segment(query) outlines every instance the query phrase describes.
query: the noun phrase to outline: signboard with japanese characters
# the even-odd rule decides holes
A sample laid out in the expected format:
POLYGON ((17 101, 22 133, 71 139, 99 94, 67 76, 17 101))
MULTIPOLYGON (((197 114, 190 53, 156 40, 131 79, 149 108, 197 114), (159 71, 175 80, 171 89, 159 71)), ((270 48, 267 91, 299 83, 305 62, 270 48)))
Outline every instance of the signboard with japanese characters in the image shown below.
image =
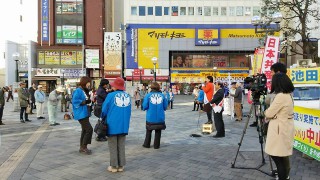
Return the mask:
POLYGON ((61 65, 76 65, 76 61, 77 57, 75 56, 77 56, 76 51, 61 51, 61 65))
POLYGON ((196 29, 195 33, 195 45, 198 46, 219 46, 220 44, 220 30, 218 29, 196 29))
POLYGON ((261 73, 263 73, 266 75, 267 79, 267 87, 269 91, 271 88, 271 81, 272 77, 270 68, 274 63, 278 62, 279 46, 280 41, 279 37, 272 36, 268 36, 265 47, 265 51, 264 52, 262 65, 261 69, 261 73))
POLYGON ((48 65, 60 65, 60 51, 45 51, 45 64, 48 65))
POLYGON ((56 77, 60 76, 60 69, 46 68, 40 68, 36 70, 36 75, 34 76, 58 76, 56 77))
POLYGON ((85 50, 86 56, 85 54, 86 62, 86 67, 89 68, 95 69, 99 69, 99 49, 87 49, 85 50))
POLYGON ((41 26, 41 33, 42 39, 41 37, 42 42, 47 41, 45 42, 49 41, 49 0, 42 0, 41 3, 41 21, 42 19, 41 26))
POLYGON ((320 110, 304 108, 295 106, 294 109, 294 124, 295 128, 294 147, 296 149, 319 161, 320 161, 320 110))
POLYGON ((291 80, 294 84, 309 84, 320 83, 320 68, 296 68, 294 69, 289 69, 288 72, 289 76, 291 80))
POLYGON ((104 39, 105 39, 104 42, 104 69, 108 75, 112 76, 113 74, 115 77, 119 77, 122 65, 122 40, 121 33, 117 32, 105 32, 104 39))
MULTIPOLYGON (((85 70, 84 68, 82 72, 82 69, 64 69, 64 77, 67 78, 79 78, 85 74, 85 70)), ((62 77, 63 77, 63 75, 61 72, 59 76, 62 77)))

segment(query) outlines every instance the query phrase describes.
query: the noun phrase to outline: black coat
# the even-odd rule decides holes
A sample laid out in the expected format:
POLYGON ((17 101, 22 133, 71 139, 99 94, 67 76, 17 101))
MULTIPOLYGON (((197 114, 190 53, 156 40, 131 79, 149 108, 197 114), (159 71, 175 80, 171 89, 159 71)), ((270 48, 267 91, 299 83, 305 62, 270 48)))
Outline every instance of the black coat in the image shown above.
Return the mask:
POLYGON ((102 105, 107 96, 108 92, 101 86, 99 86, 97 91, 96 93, 97 97, 96 95, 96 100, 98 105, 102 105))
POLYGON ((223 89, 219 89, 214 95, 212 100, 209 102, 212 104, 216 103, 215 104, 217 105, 221 102, 224 97, 224 90, 223 89))
POLYGON ((32 102, 33 104, 35 101, 35 96, 34 95, 36 90, 32 87, 29 88, 30 99, 32 102))

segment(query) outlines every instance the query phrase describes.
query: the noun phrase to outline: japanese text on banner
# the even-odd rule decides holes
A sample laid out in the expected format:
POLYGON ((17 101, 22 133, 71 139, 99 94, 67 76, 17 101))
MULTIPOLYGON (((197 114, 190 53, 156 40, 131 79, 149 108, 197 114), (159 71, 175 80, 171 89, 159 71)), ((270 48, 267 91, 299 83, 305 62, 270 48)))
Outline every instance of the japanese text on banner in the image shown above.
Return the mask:
POLYGON ((275 63, 278 62, 279 43, 280 41, 279 37, 269 36, 268 37, 266 43, 265 48, 262 65, 261 69, 261 73, 263 73, 266 75, 267 79, 267 85, 269 91, 271 88, 271 77, 272 79, 270 67, 275 63))

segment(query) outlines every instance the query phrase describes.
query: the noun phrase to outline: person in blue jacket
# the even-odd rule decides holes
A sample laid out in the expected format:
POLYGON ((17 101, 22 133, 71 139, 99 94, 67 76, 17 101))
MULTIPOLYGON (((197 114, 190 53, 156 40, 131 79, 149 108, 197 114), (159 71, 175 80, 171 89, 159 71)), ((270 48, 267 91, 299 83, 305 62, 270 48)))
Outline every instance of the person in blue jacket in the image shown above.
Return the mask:
MULTIPOLYGON (((169 92, 166 85, 165 87, 164 85, 163 90, 162 92, 168 103, 169 106, 170 100, 170 96, 169 92)), ((167 105, 167 107, 168 107, 168 106, 167 105)))
POLYGON ((151 85, 151 92, 146 95, 144 99, 143 106, 143 110, 147 110, 146 117, 146 135, 143 147, 148 148, 150 148, 151 136, 153 130, 155 130, 154 147, 154 149, 160 149, 161 130, 163 130, 166 128, 165 121, 165 109, 166 111, 168 105, 168 101, 164 94, 162 94, 160 90, 160 86, 157 82, 153 82, 151 85))
POLYGON ((110 155, 110 165, 107 170, 111 172, 122 172, 126 163, 125 156, 125 143, 126 135, 128 135, 131 113, 131 98, 128 93, 124 92, 125 88, 125 82, 123 78, 118 77, 110 84, 114 92, 109 93, 102 106, 102 112, 101 117, 107 125, 107 129, 108 143, 110 155))
MULTIPOLYGON (((198 99, 197 100, 200 106, 200 109, 203 110, 204 96, 204 90, 203 92, 202 87, 200 84, 199 88, 199 92, 198 99)), ((198 112, 198 109, 197 110, 198 112)))
POLYGON ((79 86, 73 93, 72 100, 72 104, 74 116, 74 119, 78 121, 81 125, 82 130, 81 134, 80 143, 80 148, 79 152, 85 154, 91 154, 91 150, 88 149, 86 145, 91 144, 92 135, 93 133, 93 129, 89 121, 90 114, 89 111, 91 102, 89 94, 89 90, 91 82, 91 79, 88 77, 82 77, 80 80, 79 86))

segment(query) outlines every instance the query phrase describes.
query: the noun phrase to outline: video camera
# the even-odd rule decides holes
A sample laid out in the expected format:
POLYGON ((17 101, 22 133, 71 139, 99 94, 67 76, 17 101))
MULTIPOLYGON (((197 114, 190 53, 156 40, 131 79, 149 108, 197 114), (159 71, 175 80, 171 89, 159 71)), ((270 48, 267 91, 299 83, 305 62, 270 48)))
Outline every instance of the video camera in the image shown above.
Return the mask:
POLYGON ((245 85, 244 87, 249 90, 251 90, 251 94, 254 102, 259 102, 260 96, 262 95, 266 95, 267 93, 267 88, 266 83, 267 85, 267 79, 265 74, 258 74, 251 77, 248 77, 244 79, 245 85))

